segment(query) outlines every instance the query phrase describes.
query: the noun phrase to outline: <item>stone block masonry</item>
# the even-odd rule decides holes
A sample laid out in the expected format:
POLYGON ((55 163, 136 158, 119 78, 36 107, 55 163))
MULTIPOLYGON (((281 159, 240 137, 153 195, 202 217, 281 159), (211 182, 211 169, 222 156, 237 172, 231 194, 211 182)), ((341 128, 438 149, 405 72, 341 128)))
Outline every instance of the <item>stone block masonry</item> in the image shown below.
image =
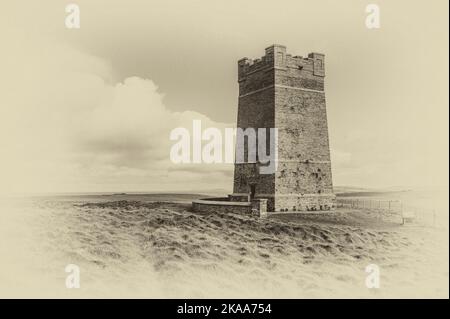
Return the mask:
POLYGON ((335 197, 333 193, 325 95, 324 85, 325 67, 324 55, 319 53, 310 53, 306 58, 286 54, 286 47, 280 45, 272 45, 266 49, 266 55, 254 61, 247 58, 238 61, 238 73, 239 93, 237 127, 244 128, 278 128, 278 170, 273 174, 259 174, 258 162, 235 163, 233 195, 251 194, 253 198, 267 199, 267 211, 308 211, 331 210, 335 205, 335 197))

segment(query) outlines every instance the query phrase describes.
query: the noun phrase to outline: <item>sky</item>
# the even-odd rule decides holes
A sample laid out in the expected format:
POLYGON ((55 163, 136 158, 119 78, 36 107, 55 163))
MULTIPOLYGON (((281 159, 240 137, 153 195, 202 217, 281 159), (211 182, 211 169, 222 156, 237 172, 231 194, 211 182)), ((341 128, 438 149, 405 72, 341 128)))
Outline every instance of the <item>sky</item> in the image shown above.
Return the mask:
POLYGON ((1 87, 0 102, 0 192, 12 193, 33 192, 91 192, 172 191, 197 192, 216 190, 232 191, 233 166, 229 164, 175 164, 170 161, 170 131, 177 127, 191 128, 193 119, 200 119, 205 127, 225 128, 235 126, 237 111, 237 60, 243 57, 256 58, 262 56, 266 47, 274 43, 286 45, 288 53, 305 56, 310 52, 323 52, 326 57, 326 98, 334 185, 375 188, 394 187, 448 187, 448 1, 298 1, 242 1, 194 0, 186 1, 126 0, 20 1, 5 0, 0 5, 0 37, 3 43, 0 52, 1 87), (67 29, 64 23, 66 16, 65 7, 70 2, 80 6, 80 29, 67 29), (371 3, 379 4, 381 28, 367 29, 365 6, 371 3))

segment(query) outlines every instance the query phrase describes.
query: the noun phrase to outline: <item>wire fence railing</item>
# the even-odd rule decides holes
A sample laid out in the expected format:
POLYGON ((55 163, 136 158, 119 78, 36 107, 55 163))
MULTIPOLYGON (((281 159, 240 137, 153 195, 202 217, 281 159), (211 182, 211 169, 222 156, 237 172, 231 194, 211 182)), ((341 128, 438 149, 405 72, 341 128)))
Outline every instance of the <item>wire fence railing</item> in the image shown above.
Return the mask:
POLYGON ((419 223, 435 227, 439 224, 440 221, 436 213, 435 209, 431 208, 417 207, 405 204, 400 200, 369 199, 365 198, 337 198, 337 207, 342 208, 359 209, 376 213, 378 213, 378 217, 382 219, 387 218, 396 218, 399 222, 404 224, 412 222, 419 223))

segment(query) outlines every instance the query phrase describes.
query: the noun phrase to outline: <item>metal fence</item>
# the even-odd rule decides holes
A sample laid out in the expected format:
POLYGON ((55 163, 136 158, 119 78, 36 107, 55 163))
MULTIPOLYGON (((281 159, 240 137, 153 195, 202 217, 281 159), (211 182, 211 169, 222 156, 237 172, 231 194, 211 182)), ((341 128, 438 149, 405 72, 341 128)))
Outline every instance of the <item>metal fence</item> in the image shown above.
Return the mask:
POLYGON ((362 209, 381 210, 394 213, 397 212, 401 212, 403 209, 403 203, 399 200, 378 200, 374 199, 352 198, 338 198, 337 203, 337 207, 357 208, 362 209))
POLYGON ((406 205, 400 200, 386 200, 378 199, 356 198, 337 198, 337 207, 340 208, 359 209, 377 213, 379 218, 396 218, 399 222, 403 223, 406 221, 411 221, 431 226, 437 226, 439 222, 437 219, 436 211, 431 208, 423 208, 406 205))

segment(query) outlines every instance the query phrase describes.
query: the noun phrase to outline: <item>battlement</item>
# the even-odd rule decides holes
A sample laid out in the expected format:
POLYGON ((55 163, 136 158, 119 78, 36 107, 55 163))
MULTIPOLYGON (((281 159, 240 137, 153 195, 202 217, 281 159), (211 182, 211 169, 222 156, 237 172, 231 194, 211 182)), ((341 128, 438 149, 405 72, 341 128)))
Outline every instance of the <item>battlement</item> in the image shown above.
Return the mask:
POLYGON ((294 69, 300 72, 310 73, 315 76, 323 77, 325 76, 324 63, 324 54, 320 53, 309 53, 307 57, 305 58, 301 56, 292 56, 291 54, 287 54, 285 46, 275 44, 265 48, 265 55, 260 58, 253 60, 246 57, 239 60, 238 63, 238 78, 240 80, 251 74, 259 71, 273 68, 282 69, 294 69))

